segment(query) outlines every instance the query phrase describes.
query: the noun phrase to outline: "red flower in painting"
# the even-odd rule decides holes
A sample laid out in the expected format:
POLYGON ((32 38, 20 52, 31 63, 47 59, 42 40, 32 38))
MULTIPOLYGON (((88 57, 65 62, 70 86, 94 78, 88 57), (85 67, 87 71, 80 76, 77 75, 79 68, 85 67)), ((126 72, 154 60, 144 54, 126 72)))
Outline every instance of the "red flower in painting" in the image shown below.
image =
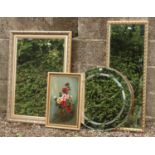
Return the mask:
POLYGON ((67 104, 65 100, 64 100, 62 102, 61 100, 61 105, 64 109, 65 108, 67 104))
POLYGON ((55 98, 56 103, 61 110, 62 108, 63 112, 65 110, 66 113, 71 113, 73 110, 73 102, 72 97, 69 92, 70 92, 71 88, 70 90, 70 86, 69 83, 65 83, 65 87, 62 88, 62 92, 59 93, 59 97, 55 97, 54 100, 55 98))
POLYGON ((68 113, 71 113, 72 109, 69 105, 68 107, 67 105, 66 110, 68 113))
POLYGON ((69 88, 62 88, 62 92, 66 94, 68 94, 69 90, 69 88))

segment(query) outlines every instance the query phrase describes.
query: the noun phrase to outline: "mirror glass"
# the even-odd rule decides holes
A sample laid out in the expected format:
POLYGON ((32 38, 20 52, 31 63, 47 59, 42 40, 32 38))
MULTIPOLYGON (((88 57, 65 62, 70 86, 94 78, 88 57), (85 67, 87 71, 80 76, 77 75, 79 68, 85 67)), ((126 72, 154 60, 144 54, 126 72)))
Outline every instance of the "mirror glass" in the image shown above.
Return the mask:
POLYGON ((96 68, 88 70, 85 75, 86 76, 85 85, 85 120, 84 125, 89 128, 91 129, 95 129, 110 130, 114 128, 119 127, 126 122, 131 110, 133 101, 133 97, 132 88, 129 82, 121 73, 114 69, 105 67, 98 67, 100 68, 96 68))
POLYGON ((145 117, 145 104, 145 80, 144 68, 146 71, 146 58, 145 60, 146 55, 145 46, 146 46, 145 39, 146 41, 145 30, 145 24, 143 23, 119 23, 119 25, 116 21, 115 23, 110 23, 108 28, 110 28, 109 41, 110 41, 108 54, 109 56, 109 60, 108 65, 112 68, 116 69, 120 72, 125 76, 126 76, 133 88, 134 97, 134 101, 132 111, 127 120, 122 126, 122 127, 133 128, 143 128, 145 123, 143 118, 145 117))
POLYGON ((46 102, 47 80, 47 76, 48 72, 70 72, 70 59, 71 35, 71 31, 64 31, 56 32, 50 31, 48 32, 11 32, 10 41, 10 61, 9 65, 10 69, 9 76, 9 87, 8 92, 9 90, 8 111, 8 119, 12 121, 17 121, 37 123, 44 123, 45 117, 46 102))
POLYGON ((38 116, 42 117, 45 116, 46 97, 47 75, 47 71, 61 72, 63 71, 64 57, 64 39, 33 39, 29 38, 23 39, 22 38, 17 40, 17 58, 16 79, 16 83, 15 104, 15 114, 22 115, 38 116))

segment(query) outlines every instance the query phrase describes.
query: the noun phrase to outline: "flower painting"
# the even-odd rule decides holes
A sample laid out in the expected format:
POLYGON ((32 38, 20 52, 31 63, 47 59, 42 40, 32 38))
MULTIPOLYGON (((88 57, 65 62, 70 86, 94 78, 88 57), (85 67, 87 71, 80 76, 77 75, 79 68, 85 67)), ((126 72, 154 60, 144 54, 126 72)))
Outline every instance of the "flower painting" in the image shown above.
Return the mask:
POLYGON ((79 129, 80 123, 80 108, 81 102, 80 104, 82 90, 81 87, 81 74, 75 73, 65 73, 67 74, 61 73, 51 73, 51 71, 48 75, 48 84, 47 91, 48 89, 47 98, 47 113, 46 126, 49 127, 63 128, 72 129, 79 129))
POLYGON ((73 101, 72 97, 69 93, 70 91, 70 87, 68 82, 67 84, 66 82, 65 87, 62 88, 62 92, 59 92, 59 97, 54 97, 56 102, 56 103, 62 112, 68 113, 72 113, 73 109, 73 101))

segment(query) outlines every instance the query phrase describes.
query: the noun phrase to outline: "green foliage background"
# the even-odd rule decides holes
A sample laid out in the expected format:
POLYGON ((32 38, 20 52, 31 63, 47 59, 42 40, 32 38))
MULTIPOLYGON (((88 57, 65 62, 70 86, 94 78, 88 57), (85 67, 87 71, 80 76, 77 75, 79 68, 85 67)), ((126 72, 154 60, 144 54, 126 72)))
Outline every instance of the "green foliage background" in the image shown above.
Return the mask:
POLYGON ((102 129, 106 129, 113 128, 120 125, 121 123, 125 121, 130 110, 130 99, 131 95, 127 85, 121 76, 116 73, 115 71, 107 69, 108 68, 102 68, 102 71, 100 71, 100 68, 96 68, 90 70, 86 72, 86 89, 85 110, 85 115, 87 118, 85 122, 86 125, 93 128, 102 129), (122 91, 123 89, 126 96, 126 98, 125 103, 122 95, 122 91), (120 82, 122 86, 118 86, 118 84, 113 80, 113 78, 120 82), (96 125, 95 123, 91 123, 90 121, 94 121, 95 122, 100 123, 100 125, 96 125), (102 73, 105 74, 109 75, 109 77, 102 76, 102 73), (95 76, 89 79, 92 75, 95 76), (121 111, 123 107, 123 111, 121 113, 121 111))
POLYGON ((110 60, 110 66, 122 72, 130 81, 132 85, 134 90, 135 100, 134 104, 135 104, 134 111, 135 112, 129 116, 127 123, 123 126, 130 127, 139 127, 141 126, 140 122, 141 118, 142 98, 143 82, 143 69, 144 49, 144 25, 112 25, 111 29, 112 31, 111 39, 110 60))
POLYGON ((63 71, 64 57, 64 40, 62 39, 20 39, 17 43, 17 72, 16 77, 16 96, 15 113, 18 114, 22 115, 39 116, 45 116, 46 95, 47 79, 47 72, 52 71, 56 72, 60 72, 63 71))
MULTIPOLYGON (((128 25, 124 24, 122 25, 118 25, 112 25, 111 28, 110 63, 110 67, 116 69, 124 74, 130 81, 132 86, 133 86, 135 98, 134 103, 134 111, 128 115, 130 110, 130 106, 131 96, 127 86, 121 78, 113 72, 110 72, 105 69, 104 68, 103 73, 107 73, 115 76, 120 83, 122 84, 124 89, 127 96, 127 104, 125 107, 124 111, 120 117, 113 123, 109 125, 105 123, 116 117, 121 109, 123 105, 121 92, 120 88, 116 86, 116 83, 110 79, 107 79, 99 76, 99 75, 92 79, 86 81, 86 101, 85 105, 86 109, 85 114, 89 119, 95 122, 103 123, 99 125, 92 124, 89 120, 86 120, 86 125, 94 128, 101 129, 108 129, 113 128, 117 126, 130 127, 134 127, 138 128, 141 127, 141 117, 142 101, 143 79, 143 71, 144 37, 144 25, 128 25)), ((94 69, 87 72, 86 74, 86 78, 92 75, 98 74, 98 70, 94 69)))

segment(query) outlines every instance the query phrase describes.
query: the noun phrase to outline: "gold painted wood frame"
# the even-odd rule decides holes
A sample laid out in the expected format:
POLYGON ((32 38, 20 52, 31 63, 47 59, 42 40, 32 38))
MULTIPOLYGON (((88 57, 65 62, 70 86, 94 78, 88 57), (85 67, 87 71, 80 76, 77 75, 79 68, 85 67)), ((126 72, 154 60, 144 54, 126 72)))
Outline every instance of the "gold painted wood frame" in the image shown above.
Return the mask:
MULTIPOLYGON (((10 121, 25 122, 32 123, 45 124, 45 117, 36 116, 22 115, 15 114, 15 101, 16 89, 16 85, 17 59, 17 43, 18 39, 42 39, 59 39, 64 40, 64 44, 63 47, 64 51, 63 66, 63 72, 70 72, 71 64, 71 48, 72 32, 70 31, 11 31, 10 34, 10 44, 9 63, 9 70, 8 75, 9 73, 8 88, 8 102, 7 115, 7 119, 10 121)), ((45 93, 45 97, 46 99, 46 95, 45 93)), ((45 100, 45 104, 46 106, 46 102, 45 100)))
POLYGON ((127 131, 140 132, 144 132, 145 126, 146 107, 146 88, 147 72, 147 64, 148 42, 148 21, 146 20, 142 20, 140 21, 108 21, 107 24, 107 36, 106 53, 106 66, 108 67, 112 66, 110 64, 110 56, 111 34, 111 29, 112 25, 133 25, 144 25, 144 49, 143 66, 143 81, 142 104, 141 121, 141 128, 137 128, 123 127, 117 129, 115 130, 123 131, 127 131))
MULTIPOLYGON (((46 116, 46 127, 48 127, 64 129, 79 130, 81 125, 82 112, 83 104, 83 96, 84 78, 84 74, 82 73, 63 73, 53 72, 49 72, 48 75, 47 91, 46 116), (63 101, 64 95, 68 95, 68 101, 71 97, 71 100, 73 103, 72 111, 68 113, 66 108, 68 107, 68 103, 66 106, 60 103, 63 101), (63 92, 63 89, 67 89, 70 93, 63 92), (61 96, 57 94, 61 94, 63 96, 61 96), (61 102, 58 103, 58 99, 61 102)), ((65 100, 66 102, 67 104, 67 100, 65 100)))

